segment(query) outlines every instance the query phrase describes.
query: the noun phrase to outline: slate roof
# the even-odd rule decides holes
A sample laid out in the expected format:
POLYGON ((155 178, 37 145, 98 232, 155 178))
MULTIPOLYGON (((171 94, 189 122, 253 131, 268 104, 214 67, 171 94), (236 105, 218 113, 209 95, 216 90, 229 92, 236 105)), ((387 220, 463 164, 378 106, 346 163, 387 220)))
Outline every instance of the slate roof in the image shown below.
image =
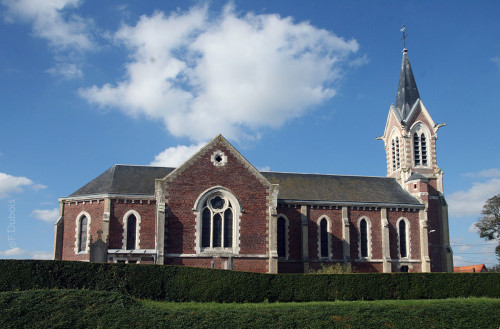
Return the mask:
POLYGON ((395 106, 397 111, 398 111, 402 120, 407 120, 409 114, 416 101, 420 98, 416 83, 409 60, 407 52, 407 49, 404 49, 399 82, 395 106))
POLYGON ((429 182, 429 179, 423 175, 419 173, 414 172, 407 180, 406 182, 408 182, 416 180, 420 180, 425 182, 429 182))
POLYGON ((155 189, 155 179, 164 177, 176 168, 144 166, 120 165, 115 165, 81 188, 70 195, 69 197, 73 197, 89 195, 110 194, 150 195, 153 196, 155 189))
POLYGON ((419 201, 404 190, 394 178, 382 177, 354 176, 331 175, 317 174, 303 174, 268 172, 261 172, 272 184, 279 184, 279 194, 278 198, 282 200, 321 201, 352 203, 374 203, 397 204, 420 205, 419 201))
MULTIPOLYGON (((404 190, 394 178, 381 177, 349 176, 313 174, 280 173, 275 172, 260 172, 271 184, 279 184, 279 192, 278 199, 290 201, 317 201, 355 203, 379 203, 405 205, 420 205, 419 201, 404 190)), ((142 166, 115 165, 68 197, 77 197, 104 194, 147 195, 154 196, 155 179, 163 178, 176 168, 142 166)))

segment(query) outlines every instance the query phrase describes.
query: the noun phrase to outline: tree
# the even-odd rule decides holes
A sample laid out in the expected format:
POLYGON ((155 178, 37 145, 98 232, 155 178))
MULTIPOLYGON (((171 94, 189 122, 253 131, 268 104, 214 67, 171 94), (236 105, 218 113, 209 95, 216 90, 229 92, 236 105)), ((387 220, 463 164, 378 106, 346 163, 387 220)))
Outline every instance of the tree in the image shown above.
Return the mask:
POLYGON ((487 200, 483 207, 482 215, 479 219, 475 224, 476 227, 479 231, 480 237, 489 240, 497 240, 498 244, 496 248, 496 255, 500 260, 500 194, 499 194, 487 200))

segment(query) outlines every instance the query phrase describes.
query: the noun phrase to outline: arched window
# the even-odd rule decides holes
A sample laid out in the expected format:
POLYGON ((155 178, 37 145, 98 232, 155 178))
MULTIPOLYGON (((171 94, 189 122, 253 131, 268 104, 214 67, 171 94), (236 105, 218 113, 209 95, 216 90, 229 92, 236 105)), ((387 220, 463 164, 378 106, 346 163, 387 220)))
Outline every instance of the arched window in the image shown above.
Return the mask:
POLYGON ((414 133, 414 163, 416 166, 421 164, 420 155, 420 139, 417 133, 414 133))
POLYGON ((136 210, 132 209, 126 212, 123 217, 123 229, 122 244, 122 248, 128 250, 140 249, 140 238, 141 218, 140 214, 136 210))
POLYGON ((201 223, 201 248, 233 248, 233 226, 234 214, 235 210, 229 198, 222 193, 216 193, 206 198, 203 204, 201 223))
POLYGON ((80 224, 79 239, 78 252, 84 252, 86 251, 87 243, 87 239, 88 231, 87 233, 88 225, 88 220, 86 216, 85 215, 80 218, 80 224))
POLYGON ((126 249, 129 250, 136 249, 136 230, 137 220, 135 215, 131 214, 132 215, 128 216, 127 223, 127 238, 126 249))
POLYGON ((325 258, 329 257, 328 238, 328 224, 326 218, 323 218, 320 222, 320 257, 325 258))
POLYGON ((409 249, 408 242, 408 226, 409 226, 407 222, 404 218, 401 218, 398 223, 398 228, 399 248, 399 252, 400 258, 407 258, 409 249))
POLYGON ((392 164, 393 170, 399 169, 401 167, 400 162, 400 144, 399 137, 397 137, 392 139, 392 164))
POLYGON ((76 254, 80 253, 84 253, 88 252, 88 249, 90 237, 91 217, 89 213, 82 211, 77 216, 75 222, 75 240, 74 251, 76 254))
POLYGON ((395 141, 393 138, 392 143, 392 166, 393 170, 396 170, 396 154, 395 141))
POLYGON ((370 257, 371 250, 370 249, 370 238, 371 240, 370 234, 371 226, 369 220, 365 217, 363 217, 358 220, 359 238, 359 257, 361 258, 365 258, 370 257))
POLYGON ((399 141, 399 137, 396 137, 396 166, 398 170, 400 167, 400 158, 399 141))
POLYGON ((414 166, 427 166, 429 162, 428 143, 428 131, 422 123, 418 123, 412 128, 413 138, 414 166))
POLYGON ((279 217, 277 221, 277 249, 278 257, 283 258, 287 257, 286 256, 286 222, 285 218, 281 217, 279 217))
POLYGON ((425 135, 422 132, 420 140, 421 144, 422 166, 423 165, 427 165, 427 148, 425 135))

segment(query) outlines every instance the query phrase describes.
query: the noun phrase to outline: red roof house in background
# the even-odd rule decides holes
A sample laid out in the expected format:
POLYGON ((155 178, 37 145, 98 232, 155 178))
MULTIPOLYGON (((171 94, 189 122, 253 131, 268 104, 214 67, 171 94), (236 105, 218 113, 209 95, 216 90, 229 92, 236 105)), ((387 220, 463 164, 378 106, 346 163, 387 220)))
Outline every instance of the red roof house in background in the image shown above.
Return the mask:
POLYGON ((477 265, 464 266, 458 267, 454 267, 454 272, 470 273, 477 272, 488 272, 488 270, 485 265, 486 264, 479 264, 477 265))

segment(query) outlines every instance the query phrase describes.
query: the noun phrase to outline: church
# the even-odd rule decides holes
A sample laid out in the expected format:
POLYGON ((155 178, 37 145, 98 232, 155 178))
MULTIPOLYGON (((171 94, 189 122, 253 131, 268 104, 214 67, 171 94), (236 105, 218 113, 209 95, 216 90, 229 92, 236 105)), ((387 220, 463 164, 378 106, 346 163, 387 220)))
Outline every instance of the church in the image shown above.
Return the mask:
POLYGON ((443 172, 437 165, 436 139, 440 126, 435 123, 421 100, 409 60, 408 51, 404 48, 396 102, 390 106, 383 136, 378 138, 384 141, 387 163, 387 177, 351 176, 300 173, 260 172, 221 135, 217 136, 178 168, 125 165, 115 165, 70 195, 59 199, 60 215, 55 225, 54 256, 55 260, 92 261, 92 246, 96 240, 105 245, 103 262, 190 266, 267 273, 307 273, 337 263, 350 265, 355 272, 453 272, 453 262, 449 240, 448 209, 443 193, 443 172))

